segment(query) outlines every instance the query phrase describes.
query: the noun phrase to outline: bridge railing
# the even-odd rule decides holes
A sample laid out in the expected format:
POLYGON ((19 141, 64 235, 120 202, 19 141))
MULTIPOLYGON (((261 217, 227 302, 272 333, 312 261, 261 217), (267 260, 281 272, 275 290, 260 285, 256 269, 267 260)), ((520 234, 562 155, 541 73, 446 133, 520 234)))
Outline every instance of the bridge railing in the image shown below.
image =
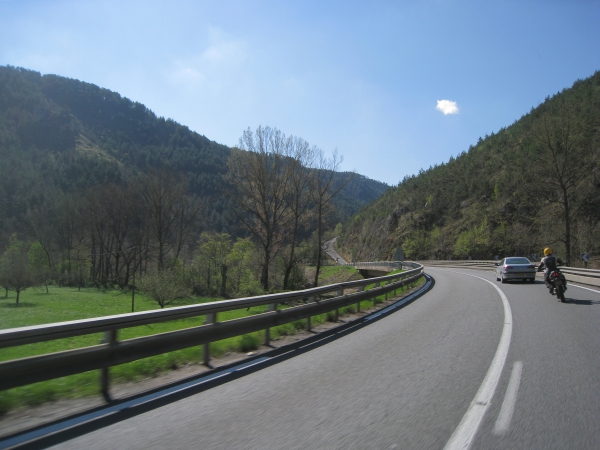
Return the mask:
MULTIPOLYGON (((101 392, 109 401, 109 367, 168 352, 196 346, 203 346, 204 363, 209 366, 209 343, 261 330, 265 330, 265 343, 269 344, 270 336, 269 328, 306 318, 306 328, 310 330, 312 316, 335 311, 335 321, 338 317, 338 309, 355 303, 360 311, 360 302, 385 295, 420 278, 423 273, 423 266, 413 263, 403 264, 411 269, 403 272, 374 278, 340 283, 298 291, 266 295, 157 310, 9 329, 0 330, 0 349, 27 344, 103 332, 104 340, 99 345, 0 362, 0 389, 7 389, 56 378, 99 369, 101 373, 101 392), (119 341, 118 331, 126 328, 205 315, 205 324, 175 331, 119 341), (268 306, 266 312, 246 317, 219 322, 218 313, 252 307, 268 306), (291 302, 301 303, 279 310, 278 304, 291 302), (344 291, 353 288, 356 292, 344 295, 344 291), (335 293, 333 298, 322 298, 331 292, 335 293)), ((403 267, 401 263, 388 266, 390 271, 403 267)))
MULTIPOLYGON (((596 286, 600 286, 600 270, 569 267, 562 267, 561 265, 560 269, 563 273, 568 281, 596 286)), ((420 263, 426 266, 439 266, 454 267, 477 268, 484 268, 495 269, 495 264, 499 261, 491 260, 421 260, 420 263)))

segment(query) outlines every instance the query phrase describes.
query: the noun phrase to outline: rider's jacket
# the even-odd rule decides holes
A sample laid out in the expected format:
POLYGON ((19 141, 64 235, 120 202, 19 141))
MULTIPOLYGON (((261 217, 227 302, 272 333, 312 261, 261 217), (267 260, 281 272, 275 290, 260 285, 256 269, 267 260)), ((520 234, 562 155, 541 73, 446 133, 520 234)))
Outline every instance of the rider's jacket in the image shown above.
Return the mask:
POLYGON ((558 269, 558 264, 562 264, 562 261, 554 255, 550 255, 543 258, 542 259, 540 264, 538 268, 538 272, 541 272, 543 269, 546 274, 558 269))

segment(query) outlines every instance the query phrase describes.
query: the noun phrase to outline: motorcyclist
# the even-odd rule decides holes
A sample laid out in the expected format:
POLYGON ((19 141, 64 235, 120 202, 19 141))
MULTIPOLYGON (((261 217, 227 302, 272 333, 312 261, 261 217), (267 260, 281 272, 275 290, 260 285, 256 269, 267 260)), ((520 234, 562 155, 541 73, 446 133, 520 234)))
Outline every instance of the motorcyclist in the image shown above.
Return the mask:
POLYGON ((537 271, 540 272, 544 269, 544 277, 546 285, 551 291, 554 295, 554 288, 549 279, 550 274, 554 271, 558 269, 558 265, 562 265, 563 263, 561 259, 553 255, 553 250, 549 247, 544 248, 544 259, 543 257, 540 264, 538 267, 537 271))

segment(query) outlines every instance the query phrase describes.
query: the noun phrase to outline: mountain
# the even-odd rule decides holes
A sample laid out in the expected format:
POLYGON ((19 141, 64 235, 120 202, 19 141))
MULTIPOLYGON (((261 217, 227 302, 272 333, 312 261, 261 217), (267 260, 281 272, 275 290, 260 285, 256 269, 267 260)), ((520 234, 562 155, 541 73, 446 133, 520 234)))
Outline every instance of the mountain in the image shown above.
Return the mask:
MULTIPOLYGON (((54 75, 43 75, 34 71, 6 66, 0 68, 0 246, 4 248, 9 235, 15 232, 24 233, 25 214, 30 207, 44 202, 49 192, 57 190, 66 193, 80 192, 88 188, 131 179, 136 175, 152 169, 168 169, 186 176, 190 195, 202 199, 207 206, 203 213, 206 230, 234 232, 229 218, 230 205, 223 193, 223 176, 231 149, 215 142, 169 119, 159 117, 143 105, 123 97, 115 92, 87 83, 54 75)), ((358 176, 336 200, 337 221, 345 220, 379 196, 389 187, 383 183, 358 176)))
POLYGON ((600 244, 600 71, 592 76, 574 83, 572 87, 554 95, 506 128, 479 139, 478 143, 445 163, 420 171, 418 175, 407 177, 344 224, 342 234, 336 243, 355 260, 392 259, 397 247, 403 250, 407 259, 491 258, 513 255, 540 255, 544 247, 550 245, 572 264, 576 264, 580 253, 587 252, 597 255, 600 244))

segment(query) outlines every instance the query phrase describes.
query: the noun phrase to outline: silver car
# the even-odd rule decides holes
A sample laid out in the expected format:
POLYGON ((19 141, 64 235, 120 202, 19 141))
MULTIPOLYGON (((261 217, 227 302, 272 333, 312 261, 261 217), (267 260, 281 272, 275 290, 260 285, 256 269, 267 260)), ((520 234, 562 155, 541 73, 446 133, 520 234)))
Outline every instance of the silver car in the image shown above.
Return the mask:
POLYGON ((536 267, 528 258, 522 257, 507 257, 495 264, 496 268, 496 280, 504 283, 509 280, 526 280, 532 283, 535 281, 536 271, 536 267))

